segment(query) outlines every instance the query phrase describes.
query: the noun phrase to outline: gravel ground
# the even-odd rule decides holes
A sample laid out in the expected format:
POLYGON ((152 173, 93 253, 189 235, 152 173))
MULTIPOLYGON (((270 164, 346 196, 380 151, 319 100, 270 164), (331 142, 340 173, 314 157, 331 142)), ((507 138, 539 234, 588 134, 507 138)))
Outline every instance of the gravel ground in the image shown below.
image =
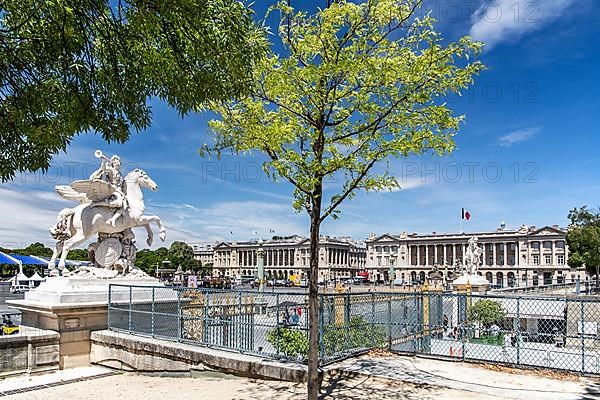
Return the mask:
MULTIPOLYGON (((233 399, 306 399, 306 389, 304 385, 285 382, 267 381, 239 378, 221 374, 201 374, 197 377, 165 377, 141 375, 126 373, 96 379, 57 386, 6 396, 6 400, 73 400, 77 399, 94 400, 116 399, 121 400, 143 399, 148 400, 233 399)), ((436 399, 440 400, 451 399, 472 400, 498 398, 475 393, 451 389, 441 389, 428 387, 421 385, 405 384, 371 378, 358 378, 354 377, 325 382, 322 390, 323 398, 364 400, 385 399, 436 399)))

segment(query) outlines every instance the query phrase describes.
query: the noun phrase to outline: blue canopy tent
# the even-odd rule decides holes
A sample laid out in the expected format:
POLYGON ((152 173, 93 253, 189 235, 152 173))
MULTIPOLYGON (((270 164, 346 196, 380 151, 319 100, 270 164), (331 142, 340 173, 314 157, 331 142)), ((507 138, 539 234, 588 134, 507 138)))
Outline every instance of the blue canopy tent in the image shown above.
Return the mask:
POLYGON ((20 264, 20 261, 13 256, 6 254, 0 251, 0 264, 3 264, 16 265, 20 264))
POLYGON ((14 285, 29 285, 29 278, 25 275, 24 275, 22 266, 23 266, 22 262, 18 259, 11 255, 1 252, 0 253, 0 264, 6 264, 17 265, 19 266, 19 270, 18 274, 14 278, 14 285))
MULTIPOLYGON (((42 265, 42 274, 44 274, 44 267, 48 264, 45 261, 35 256, 29 256, 17 254, 10 254, 10 256, 20 261, 22 265, 42 265)), ((28 283, 29 287, 36 287, 45 279, 40 276, 36 271, 33 276, 28 278, 28 283)))
MULTIPOLYGON (((77 267, 80 266, 87 266, 91 264, 89 261, 81 261, 65 260, 65 265, 68 266, 73 266, 77 267)), ((35 256, 35 259, 36 258, 46 265, 49 263, 49 259, 42 257, 35 256)), ((56 261, 55 259, 55 265, 58 266, 59 260, 58 258, 56 261)))
POLYGON ((47 265, 47 262, 45 262, 41 259, 34 256, 29 256, 14 254, 10 254, 10 257, 12 257, 18 260, 24 265, 47 265))

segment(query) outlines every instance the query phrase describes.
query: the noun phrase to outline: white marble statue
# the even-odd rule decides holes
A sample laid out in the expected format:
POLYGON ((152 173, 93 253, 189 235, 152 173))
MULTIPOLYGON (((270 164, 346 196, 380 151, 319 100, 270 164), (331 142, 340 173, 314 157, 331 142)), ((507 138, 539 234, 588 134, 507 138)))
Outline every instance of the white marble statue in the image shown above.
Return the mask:
POLYGON ((465 265, 466 273, 470 275, 477 275, 481 262, 481 256, 483 251, 478 245, 478 239, 475 235, 469 239, 467 248, 465 254, 465 265))
POLYGON ((102 160, 100 168, 91 175, 89 180, 74 181, 69 186, 56 186, 56 191, 65 199, 79 201, 81 204, 73 208, 65 208, 59 213, 56 224, 50 228, 50 234, 58 241, 48 266, 54 274, 60 275, 65 266, 65 261, 71 248, 97 235, 97 241, 89 246, 90 257, 96 266, 126 274, 132 270, 136 251, 134 234, 131 228, 142 227, 147 231, 147 244, 151 246, 153 239, 153 232, 149 224, 154 223, 158 226, 161 240, 165 241, 166 229, 158 216, 148 216, 143 214, 145 209, 142 188, 148 188, 155 192, 159 187, 142 169, 134 169, 122 179, 120 169, 120 158, 116 155, 109 159, 97 150, 94 155, 102 160), (60 261, 56 270, 55 261, 60 252, 60 261))

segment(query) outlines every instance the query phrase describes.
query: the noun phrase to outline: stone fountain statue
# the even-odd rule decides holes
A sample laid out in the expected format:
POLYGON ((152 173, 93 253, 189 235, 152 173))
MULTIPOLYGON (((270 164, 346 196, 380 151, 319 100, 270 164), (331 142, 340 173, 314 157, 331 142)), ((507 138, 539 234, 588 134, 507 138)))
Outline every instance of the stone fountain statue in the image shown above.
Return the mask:
POLYGON ((461 291, 465 291, 465 290, 482 293, 486 291, 490 283, 484 278, 478 274, 481 263, 481 257, 483 250, 478 246, 478 237, 474 236, 468 240, 467 248, 464 257, 464 264, 462 268, 462 275, 453 281, 451 285, 457 290, 461 291))
POLYGON ((121 163, 120 159, 116 154, 109 158, 103 155, 98 149, 94 155, 101 160, 101 165, 88 179, 75 181, 68 185, 56 186, 56 190, 60 196, 68 200, 80 201, 80 204, 72 208, 65 208, 59 213, 56 224, 50 228, 50 233, 57 242, 49 266, 52 275, 63 275, 65 263, 70 249, 97 235, 96 241, 88 246, 88 252, 95 267, 76 270, 71 275, 106 278, 129 275, 146 275, 133 267, 137 249, 135 243, 135 236, 132 228, 144 227, 148 235, 146 242, 150 246, 153 240, 153 232, 150 224, 154 223, 158 226, 161 240, 165 240, 166 230, 159 217, 144 215, 145 206, 142 189, 147 188, 153 191, 159 189, 157 185, 142 169, 135 169, 122 178, 120 169, 121 163), (60 253, 60 259, 57 269, 55 263, 60 253))
POLYGON ((465 272, 470 275, 478 275, 479 268, 481 264, 481 256, 483 251, 478 245, 478 239, 475 235, 469 239, 467 248, 465 254, 465 272))

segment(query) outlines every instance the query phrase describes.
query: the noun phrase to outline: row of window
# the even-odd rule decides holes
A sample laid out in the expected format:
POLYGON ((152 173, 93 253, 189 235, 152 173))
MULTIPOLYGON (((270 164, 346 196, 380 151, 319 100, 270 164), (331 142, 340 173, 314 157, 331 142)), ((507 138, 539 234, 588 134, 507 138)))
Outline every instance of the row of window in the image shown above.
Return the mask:
MULTIPOLYGON (((558 265, 564 265, 565 263, 565 256, 561 254, 556 256, 556 260, 558 265)), ((533 265, 540 265, 540 255, 536 254, 532 255, 532 261, 533 265)), ((552 256, 550 255, 545 255, 544 258, 544 264, 547 265, 552 265, 552 256)))
MULTIPOLYGON (((552 249, 552 244, 554 242, 557 249, 564 249, 565 245, 565 241, 543 241, 543 249, 552 249)), ((376 253, 390 253, 390 248, 392 253, 397 253, 398 249, 398 246, 375 246, 376 253)), ((530 247, 535 250, 539 250, 541 242, 535 241, 530 243, 530 247)), ((485 244, 487 250, 493 251, 492 250, 494 243, 485 244)), ((515 250, 517 244, 513 243, 508 243, 510 250, 515 250)), ((428 245, 431 246, 445 246, 443 245, 428 245)), ((425 246, 424 244, 419 246, 425 246)))
MULTIPOLYGON (((390 261, 389 257, 385 257, 377 256, 377 266, 385 266, 389 265, 390 261)), ((565 265, 565 256, 561 254, 556 255, 556 265, 565 265)), ((544 255, 544 265, 553 265, 552 259, 552 255, 544 255)), ((532 257, 532 265, 540 265, 540 255, 534 254, 532 257)), ((488 258, 486 265, 493 265, 493 258, 488 258)), ((504 265, 504 258, 499 256, 499 265, 504 265)), ((515 260, 511 257, 509 260, 509 265, 515 265, 515 260)))

